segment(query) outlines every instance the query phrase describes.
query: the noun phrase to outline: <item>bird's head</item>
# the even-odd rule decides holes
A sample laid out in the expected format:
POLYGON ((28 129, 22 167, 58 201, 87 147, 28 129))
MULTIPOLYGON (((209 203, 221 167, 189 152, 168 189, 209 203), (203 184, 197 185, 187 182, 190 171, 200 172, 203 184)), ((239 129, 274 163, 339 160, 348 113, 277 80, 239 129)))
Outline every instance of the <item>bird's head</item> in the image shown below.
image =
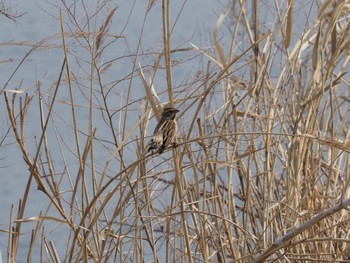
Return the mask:
POLYGON ((167 107, 164 107, 162 114, 162 118, 169 119, 173 120, 173 118, 174 120, 176 115, 179 111, 179 110, 170 106, 165 106, 167 107))

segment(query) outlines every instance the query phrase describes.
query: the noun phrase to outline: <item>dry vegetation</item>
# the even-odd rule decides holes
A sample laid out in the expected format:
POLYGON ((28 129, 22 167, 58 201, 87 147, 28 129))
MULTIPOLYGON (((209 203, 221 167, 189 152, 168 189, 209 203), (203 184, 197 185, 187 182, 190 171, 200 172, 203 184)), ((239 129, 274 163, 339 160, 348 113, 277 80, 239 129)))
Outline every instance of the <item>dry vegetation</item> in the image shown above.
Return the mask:
POLYGON ((33 227, 31 242, 26 248, 29 262, 36 247, 40 247, 40 260, 47 262, 287 262, 350 262, 349 209, 350 160, 349 155, 349 102, 348 75, 350 44, 350 1, 313 1, 305 11, 292 0, 269 3, 275 15, 268 29, 261 19, 264 1, 236 1, 223 12, 210 36, 212 46, 203 47, 198 43, 187 43, 185 48, 173 49, 172 35, 177 19, 186 19, 172 12, 172 3, 164 1, 150 1, 145 15, 145 25, 149 13, 156 7, 163 17, 162 48, 153 57, 152 65, 139 64, 146 52, 142 48, 143 36, 140 32, 138 49, 128 56, 131 65, 123 79, 109 73, 122 59, 103 60, 106 53, 126 43, 128 37, 110 30, 111 22, 121 11, 102 2, 96 10, 84 9, 85 17, 76 17, 76 10, 86 8, 81 0, 71 6, 62 4, 58 19, 62 30, 55 47, 62 50, 62 63, 57 68, 57 79, 54 84, 39 82, 36 91, 28 94, 10 90, 8 83, 31 54, 45 49, 45 43, 39 41, 20 62, 1 90, 2 104, 7 110, 9 137, 14 136, 28 168, 28 186, 20 202, 15 205, 19 212, 7 211, 11 218, 7 229, 1 229, 8 237, 8 261, 14 263, 23 238, 22 227, 29 224, 33 227), (178 147, 169 149, 161 156, 143 153, 156 122, 166 101, 173 102, 180 111, 178 122, 178 147), (49 203, 38 216, 25 217, 30 205, 27 201, 33 183, 49 203), (34 109, 39 117, 36 121, 40 134, 33 149, 26 145, 34 139, 27 134, 29 113, 34 109), (174 88, 173 69, 186 66, 186 61, 195 61, 197 68, 174 88), (295 30, 295 12, 311 13, 301 33, 295 30), (52 233, 44 228, 50 221, 59 225, 52 233), (66 231, 65 240, 53 238, 60 229, 66 231), (144 95, 134 100, 135 89, 144 95), (63 118, 67 127, 55 124, 63 118), (164 77, 162 84, 156 80, 159 74, 164 77), (52 145, 58 143, 60 151, 53 150, 52 145), (73 143, 65 141, 65 132, 73 143), (59 111, 66 107, 68 116, 59 111), (127 92, 119 92, 123 86, 127 92), (85 122, 80 116, 84 112, 85 122))

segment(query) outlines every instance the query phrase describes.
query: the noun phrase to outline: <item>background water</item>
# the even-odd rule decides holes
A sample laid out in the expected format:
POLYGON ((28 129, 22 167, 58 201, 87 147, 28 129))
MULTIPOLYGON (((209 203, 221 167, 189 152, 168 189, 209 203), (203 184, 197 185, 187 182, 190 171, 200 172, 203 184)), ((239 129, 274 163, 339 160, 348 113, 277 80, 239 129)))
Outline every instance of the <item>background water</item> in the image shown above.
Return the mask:
MULTIPOLYGON (((12 11, 24 14, 14 22, 0 15, 0 31, 4 33, 0 37, 0 77, 1 86, 5 85, 9 77, 22 59, 33 46, 40 42, 45 48, 32 53, 10 82, 6 89, 25 89, 30 95, 34 95, 26 127, 26 141, 28 149, 32 150, 31 154, 35 153, 36 146, 41 130, 38 113, 38 106, 37 85, 39 80, 42 84, 42 90, 46 95, 51 96, 64 57, 62 51, 60 34, 59 9, 64 9, 59 1, 31 1, 22 0, 10 2, 12 11)), ((13 205, 13 217, 17 214, 18 203, 23 196, 29 175, 28 169, 13 135, 8 136, 7 132, 10 126, 2 99, 0 108, 1 118, 1 138, 6 138, 2 143, 0 150, 0 228, 5 231, 9 229, 10 211, 13 205)), ((132 57, 127 57, 136 50, 148 1, 140 0, 136 1, 109 1, 105 14, 114 7, 118 7, 110 25, 110 32, 122 36, 118 45, 111 45, 102 57, 101 62, 125 56, 119 63, 115 63, 112 71, 104 76, 106 82, 113 82, 130 73, 132 66, 132 57)), ((172 1, 172 22, 183 8, 172 35, 172 48, 189 48, 191 42, 199 46, 210 46, 210 36, 218 17, 225 9, 227 3, 211 0, 193 0, 185 2, 179 1, 172 1)), ((142 38, 142 51, 151 55, 141 57, 139 62, 147 67, 147 63, 152 65, 156 56, 152 54, 162 50, 162 24, 161 1, 157 1, 147 17, 142 38)), ((43 193, 37 190, 35 184, 31 184, 31 189, 24 217, 36 216, 42 211, 46 209, 48 204, 47 199, 43 193)), ((71 126, 72 120, 70 109, 66 104, 57 103, 53 115, 61 118, 55 118, 57 127, 67 128, 67 133, 62 135, 67 143, 74 142, 71 126)), ((66 245, 58 240, 66 240, 66 227, 56 223, 46 225, 49 240, 54 240, 61 256, 66 245)), ((36 225, 31 223, 24 223, 22 227, 22 234, 20 250, 16 262, 26 262, 31 231, 36 225)), ((81 107, 77 112, 80 127, 85 131, 88 124, 87 102, 82 96, 76 96, 81 107)), ((174 68, 174 86, 180 85, 191 71, 191 66, 174 68)), ((118 96, 125 96, 128 82, 121 84, 111 97, 115 102, 114 108, 122 107, 122 100, 118 100, 118 96)), ((75 53, 80 57, 88 57, 88 53, 67 36, 68 45, 72 44, 71 55, 75 53)), ((57 157, 60 150, 57 141, 50 139, 51 153, 54 157, 55 167, 59 166, 61 159, 57 157)), ((132 102, 144 97, 144 91, 139 81, 135 80, 132 98, 132 102)), ((0 231, 0 247, 3 259, 6 259, 8 234, 0 231)), ((105 127, 102 119, 97 116, 94 121, 97 128, 97 136, 108 137, 109 130, 104 131, 101 127, 105 127)), ((71 60, 71 70, 76 74, 82 76, 83 67, 71 60)), ((164 74, 159 73, 155 81, 155 86, 164 89, 165 85, 164 74)), ((58 95, 60 102, 69 102, 68 89, 61 90, 58 95)), ((136 114, 128 117, 138 120, 140 104, 135 104, 131 106, 136 114)), ((63 11, 66 31, 73 23, 69 20, 67 14, 63 11)), ((79 4, 76 13, 77 18, 82 17, 84 12, 79 4)), ((88 9, 94 10, 96 3, 84 1, 88 9)), ((48 132, 50 138, 54 138, 55 134, 52 129, 48 132)), ((104 21, 105 17, 100 15, 98 26, 104 21)), ((102 154, 95 159, 105 160, 106 155, 102 154)), ((165 92, 161 99, 166 99, 165 92)), ((34 255, 34 262, 39 259, 34 255)), ((78 95, 80 91, 76 90, 78 95)))
MULTIPOLYGON (((7 89, 25 89, 30 95, 34 95, 26 126, 26 142, 31 154, 35 153, 36 145, 41 132, 38 109, 39 98, 37 86, 40 81, 45 103, 49 102, 63 61, 63 56, 59 12, 62 8, 66 32, 75 31, 74 24, 59 1, 33 1, 20 0, 11 3, 12 9, 24 15, 13 22, 0 15, 0 55, 0 82, 2 87, 22 59, 33 46, 40 42, 42 47, 31 54, 10 82, 7 89)), ((128 77, 132 69, 133 56, 136 51, 148 4, 146 0, 134 1, 110 1, 104 8, 105 17, 100 15, 96 22, 97 28, 103 23, 108 12, 114 7, 118 7, 109 27, 110 33, 120 37, 106 49, 99 61, 101 65, 108 61, 117 59, 112 69, 102 76, 106 87, 112 89, 108 99, 110 107, 116 110, 124 106, 129 81, 119 81, 128 77)), ((190 42, 207 50, 213 45, 212 33, 218 18, 234 1, 192 0, 186 1, 171 1, 172 26, 176 22, 172 35, 172 48, 191 48, 190 42)), ((9 229, 10 211, 14 205, 13 217, 17 213, 18 203, 23 196, 29 175, 29 172, 13 136, 6 135, 10 126, 2 97, 0 105, 1 129, 1 139, 6 137, 0 148, 0 230, 9 229)), ((88 63, 82 64, 73 57, 89 60, 88 51, 82 47, 87 45, 86 41, 80 43, 73 38, 67 37, 71 59, 70 64, 72 73, 81 79, 74 89, 77 107, 78 127, 80 131, 87 131, 88 123, 88 90, 81 85, 89 83, 88 75, 89 71, 88 63)), ((161 1, 155 1, 155 4, 147 16, 141 42, 142 55, 138 60, 146 71, 152 66, 163 46, 161 1)), ((53 114, 56 126, 61 130, 62 141, 66 142, 66 157, 72 164, 70 173, 76 174, 78 165, 75 156, 68 151, 70 142, 74 147, 74 134, 72 128, 72 118, 69 104, 69 93, 66 85, 61 85, 53 114)), ((173 53, 172 58, 180 65, 173 68, 173 84, 175 89, 183 89, 182 85, 195 76, 199 68, 197 63, 202 61, 193 59, 192 55, 187 57, 185 53, 173 53)), ((146 96, 139 78, 135 78, 132 87, 131 101, 136 103, 131 104, 127 128, 131 128, 140 116, 140 99, 146 96)), ((32 184, 26 211, 24 218, 35 216, 47 208, 48 202, 44 194, 36 189, 36 185, 32 184)), ((54 241, 62 257, 66 244, 57 241, 66 240, 67 230, 64 226, 54 222, 45 226, 49 228, 47 237, 54 241)), ((278 23, 270 1, 260 1, 264 3, 260 18, 266 22, 262 23, 261 31, 266 31, 278 23)), ((31 231, 36 224, 26 223, 22 226, 22 236, 21 248, 17 258, 17 262, 26 262, 31 231)), ((60 149, 55 129, 51 128, 48 132, 51 153, 54 158, 55 168, 64 162, 60 156, 60 149)), ((111 142, 110 131, 104 120, 96 111, 94 125, 97 129, 96 137, 111 142)), ((303 27, 310 12, 310 4, 303 1, 299 5, 295 34, 303 34, 298 29, 303 27)), ((165 71, 158 70, 154 83, 163 101, 167 101, 165 71)), ((233 25, 226 21, 219 33, 220 44, 224 47, 229 47, 233 25)), ((102 145, 97 145, 96 165, 100 169, 109 155, 102 145)), ((85 26, 84 31, 90 31, 84 20, 84 11, 80 2, 75 10, 80 25, 85 26)), ((6 257, 8 235, 4 232, 0 232, 0 246, 2 257, 6 257)), ((243 50, 248 36, 242 33, 240 42, 236 44, 236 50, 243 50)), ((130 160, 135 159, 136 143, 127 146, 130 160)), ((84 1, 86 10, 96 10, 96 1, 84 1)), ((120 120, 117 114, 113 120, 117 128, 120 120)), ((120 167, 112 165, 110 175, 120 167)), ((152 132, 155 124, 153 120, 150 128, 152 132)), ((237 74, 244 76, 245 72, 238 71, 237 74)), ((174 93, 180 99, 183 94, 174 93)), ((33 261, 39 260, 34 256, 33 261)), ((85 138, 82 134, 81 141, 85 138)), ((65 171, 59 170, 58 174, 65 171)), ((98 105, 99 101, 93 101, 98 105)), ((234 8, 231 13, 235 13, 234 8)), ((239 68, 239 63, 235 66, 239 68)))

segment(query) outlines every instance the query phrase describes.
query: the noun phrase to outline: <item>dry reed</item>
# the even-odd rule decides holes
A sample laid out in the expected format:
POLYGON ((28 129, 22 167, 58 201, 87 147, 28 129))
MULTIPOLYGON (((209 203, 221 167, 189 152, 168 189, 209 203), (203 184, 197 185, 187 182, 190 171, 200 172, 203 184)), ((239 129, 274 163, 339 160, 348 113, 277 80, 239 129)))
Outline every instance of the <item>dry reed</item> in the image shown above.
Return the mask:
POLYGON ((350 1, 324 1, 318 7, 314 1, 308 12, 317 14, 308 18, 302 33, 295 32, 296 1, 289 0, 285 6, 274 5, 275 24, 267 31, 261 23, 262 1, 235 1, 219 16, 212 34, 212 48, 205 48, 196 43, 189 43, 186 49, 172 49, 172 37, 180 14, 173 14, 171 0, 148 3, 136 50, 130 55, 131 67, 126 77, 109 81, 106 75, 119 61, 115 58, 106 62, 102 59, 109 48, 118 48, 120 35, 112 34, 110 24, 121 10, 107 6, 110 1, 104 1, 92 11, 79 0, 75 3, 85 10, 85 28, 72 7, 62 2, 60 14, 62 62, 52 93, 45 90, 38 84, 36 93, 31 95, 9 90, 8 84, 31 54, 45 48, 45 41, 33 46, 20 62, 1 89, 11 133, 15 138, 29 171, 28 183, 17 209, 9 211, 8 229, 2 229, 8 236, 8 262, 15 262, 22 239, 22 226, 27 223, 33 226, 27 257, 28 262, 32 261, 35 248, 40 247, 40 261, 47 262, 258 262, 350 262, 349 213, 350 160, 349 155, 349 107, 347 71, 349 66, 350 38, 350 1), (152 115, 158 120, 165 102, 179 107, 177 147, 160 156, 144 152, 151 131, 150 124, 152 115), (143 34, 149 13, 156 8, 162 10, 163 36, 163 49, 155 56, 153 65, 147 67, 138 63, 145 53, 142 47, 143 34), (173 70, 186 64, 173 59, 174 54, 198 61, 195 75, 186 78, 180 86, 174 86, 173 70), (30 205, 27 201, 34 182, 50 204, 38 216, 24 217, 30 205), (40 132, 35 151, 27 146, 28 136, 26 132, 31 106, 38 109, 40 132), (44 228, 51 221, 66 230, 65 240, 56 240, 44 228), (64 129, 55 124, 61 118, 68 124, 72 144, 65 141, 64 129), (145 95, 139 100, 134 100, 135 82, 145 95), (57 104, 69 107, 69 117, 56 111, 57 104), (164 74, 163 88, 156 84, 156 74, 164 74), (76 54, 82 49, 88 54, 87 59, 76 54), (64 94, 68 99, 62 104, 57 94, 64 94), (88 121, 84 122, 78 116, 83 110, 88 121), (120 98, 120 110, 111 98, 120 98), (53 152, 54 141, 59 145, 59 152, 53 152), (224 44, 219 36, 223 31, 226 35, 224 44), (125 93, 120 92, 118 86, 127 87, 125 93), (77 66, 85 75, 81 76, 73 65, 77 66), (249 76, 239 76, 243 71, 249 76))

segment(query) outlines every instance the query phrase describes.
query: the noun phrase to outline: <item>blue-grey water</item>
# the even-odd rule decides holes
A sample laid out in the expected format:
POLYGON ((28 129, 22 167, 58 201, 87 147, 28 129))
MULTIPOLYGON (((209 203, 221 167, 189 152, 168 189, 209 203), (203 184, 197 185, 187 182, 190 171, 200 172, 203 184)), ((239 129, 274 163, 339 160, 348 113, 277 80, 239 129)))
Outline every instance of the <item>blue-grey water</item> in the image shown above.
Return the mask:
MULTIPOLYGON (((0 15, 0 29, 2 33, 0 37, 0 82, 2 88, 24 56, 36 45, 40 44, 41 48, 33 50, 8 84, 7 90, 21 89, 33 96, 25 127, 25 140, 32 159, 41 133, 39 109, 38 83, 40 82, 45 112, 47 114, 48 103, 51 99, 63 59, 61 32, 58 10, 62 9, 65 31, 77 31, 77 28, 60 2, 34 1, 11 1, 11 11, 23 15, 14 22, 0 15)), ((109 32, 120 37, 106 49, 99 62, 102 64, 110 60, 117 59, 112 69, 103 75, 103 82, 112 83, 127 77, 132 70, 132 56, 136 51, 148 3, 148 1, 110 1, 106 6, 96 22, 98 28, 102 25, 108 12, 117 5, 118 8, 109 26, 109 32)), ((4 105, 3 96, 0 105, 1 127, 1 138, 6 137, 0 148, 0 229, 7 231, 10 225, 10 208, 14 207, 12 219, 16 218, 18 204, 23 195, 30 174, 12 132, 7 135, 10 125, 4 105)), ((211 34, 218 17, 225 9, 226 3, 212 0, 192 0, 187 2, 179 1, 172 1, 171 5, 172 24, 183 7, 172 35, 172 48, 190 48, 190 42, 209 49, 211 42, 211 34)), ((51 124, 48 134, 51 154, 57 174, 69 172, 74 177, 77 172, 76 158, 67 150, 70 146, 74 152, 74 134, 71 126, 73 122, 69 102, 68 86, 65 84, 60 88, 52 117, 55 122, 51 124), (70 166, 71 171, 63 171, 63 164, 58 141, 67 143, 63 150, 70 166), (56 133, 54 125, 60 134, 56 133)), ((147 68, 153 65, 157 55, 162 49, 162 22, 161 1, 157 1, 146 18, 140 53, 150 53, 136 60, 145 67, 148 76, 147 68)), ((66 40, 69 46, 71 71, 79 78, 88 80, 79 82, 88 85, 89 64, 76 63, 74 56, 89 59, 89 55, 86 42, 67 36, 66 40)), ((42 192, 37 190, 36 184, 32 182, 26 207, 24 218, 34 217, 47 209, 48 199, 42 192)), ((87 95, 88 96, 88 88, 75 86, 74 94, 76 99, 78 126, 81 131, 87 132, 89 116, 87 95)), ((45 224, 45 234, 48 240, 54 241, 61 258, 65 256, 67 228, 55 222, 45 224)), ((124 106, 129 81, 121 81, 116 88, 112 88, 112 84, 106 86, 112 90, 108 98, 110 107, 114 110, 124 106)), ((16 262, 26 262, 32 230, 37 222, 22 224, 20 247, 16 262)), ((98 111, 95 111, 94 125, 97 129, 96 137, 112 142, 110 131, 98 111)), ((190 62, 188 66, 174 67, 174 87, 179 86, 191 74, 197 74, 190 62)), ((79 24, 85 32, 94 30, 88 26, 82 4, 78 3, 74 11, 79 24)), ((131 97, 131 101, 136 101, 146 95, 137 76, 134 81, 131 97)), ((127 127, 131 128, 140 115, 140 103, 132 103, 127 127)), ((8 234, 0 231, 0 249, 4 262, 7 258, 8 234)), ((160 71, 155 80, 156 89, 165 91, 164 71, 160 71)), ((108 156, 107 151, 94 151, 102 154, 95 156, 100 170, 108 156)), ((90 12, 96 9, 96 3, 92 1, 82 1, 90 12)), ((39 252, 37 247, 34 252, 33 262, 39 262, 39 252)), ((135 144, 127 148, 130 153, 135 152, 135 144)), ((173 59, 187 59, 175 53, 173 59)), ((117 115, 113 120, 118 128, 119 119, 117 115)), ((80 133, 82 146, 86 137, 80 133)), ((117 165, 112 165, 110 174, 113 175, 113 168, 117 169, 117 165)), ((51 209, 50 215, 56 216, 55 209, 51 209)), ((160 99, 167 99, 164 91, 160 99)), ((130 161, 134 159, 134 154, 129 154, 130 161)), ((94 101, 97 105, 102 101, 94 101)), ((95 24, 90 21, 90 27, 95 24)))
MULTIPOLYGON (((78 32, 77 26, 59 1, 50 2, 42 0, 33 1, 19 0, 10 2, 13 11, 23 15, 14 22, 0 15, 0 82, 2 88, 24 56, 36 45, 40 44, 40 48, 33 51, 19 69, 7 86, 8 90, 22 89, 33 97, 25 126, 25 141, 33 160, 42 128, 40 123, 38 85, 42 88, 45 115, 51 99, 63 60, 63 56, 59 10, 63 13, 65 32, 78 32)), ((110 10, 117 5, 117 10, 109 26, 109 33, 118 37, 106 49, 98 61, 100 65, 113 60, 113 66, 102 75, 105 91, 111 91, 107 99, 110 108, 114 111, 125 106, 133 60, 136 52, 148 3, 146 0, 134 1, 109 1, 95 23, 97 28, 101 26, 110 10)), ((172 33, 172 49, 191 48, 191 43, 208 50, 213 44, 212 33, 218 18, 232 1, 190 0, 185 2, 181 1, 171 1, 171 22, 176 24, 172 33)), ((7 135, 10 125, 3 99, 1 95, 0 110, 1 124, 1 139, 6 137, 0 146, 0 230, 7 230, 10 225, 10 208, 14 207, 13 215, 15 219, 19 202, 23 195, 30 174, 12 132, 7 135)), ((68 173, 73 177, 77 174, 78 164, 74 155, 75 149, 72 114, 69 105, 69 89, 64 81, 59 90, 50 125, 48 132, 50 151, 57 174, 68 173), (69 164, 70 171, 63 170, 64 160, 69 164), (65 155, 65 160, 60 156, 61 148, 65 155)), ((73 82, 80 141, 82 148, 85 142, 89 123, 89 54, 86 40, 66 35, 69 51, 71 72, 79 79, 78 84, 73 82)), ((142 64, 147 76, 151 73, 146 70, 152 67, 163 47, 161 1, 156 1, 147 16, 141 39, 140 53, 144 54, 137 59, 137 64, 142 64)), ((113 149, 110 129, 97 108, 102 105, 101 99, 94 98, 95 109, 94 114, 94 125, 97 129, 96 136, 102 142, 95 144, 96 170, 101 171, 110 153, 105 148, 113 149)), ((192 81, 200 68, 197 64, 208 58, 194 59, 193 52, 186 57, 186 52, 172 53, 175 64, 173 70, 173 86, 181 91, 183 85, 192 81)), ((130 106, 127 129, 131 129, 140 116, 140 101, 145 95, 139 76, 133 78, 130 106)), ((36 184, 32 183, 24 218, 34 217, 47 208, 48 199, 42 192, 37 190, 36 184)), ((46 225, 45 234, 47 238, 54 241, 60 256, 64 258, 68 230, 55 221, 46 225)), ((23 223, 20 250, 16 262, 26 262, 32 229, 35 228, 35 223, 23 223)), ((77 22, 84 32, 93 31, 94 21, 87 21, 80 0, 75 7, 69 6, 74 10, 77 22)), ((167 101, 165 70, 159 70, 154 81, 155 88, 161 92, 160 99, 167 101)), ((223 48, 230 46, 231 34, 235 26, 226 21, 218 37, 223 48)), ((0 250, 4 261, 7 256, 8 234, 0 231, 0 250)), ((261 18, 270 21, 265 24, 266 31, 277 23, 267 7, 261 18)), ((130 143, 125 150, 129 162, 135 159, 136 143, 130 143)), ((96 3, 92 1, 82 1, 89 12, 96 10, 96 3)), ((236 50, 243 50, 248 36, 243 34, 241 42, 237 43, 236 50)), ((118 134, 121 115, 117 113, 112 119, 118 134)), ((113 176, 120 167, 113 162, 107 175, 113 176)), ((38 262, 38 247, 33 255, 33 262, 38 262)), ((155 124, 153 119, 149 130, 152 131, 155 124)), ((308 14, 301 9, 300 17, 308 14)), ((176 94, 177 98, 182 98, 185 94, 176 94)), ((131 137, 135 140, 139 131, 131 137)), ((56 212, 49 212, 55 217, 56 212)), ((43 165, 48 172, 47 165, 43 165)), ((304 17, 300 22, 306 21, 304 17)), ((250 72, 238 72, 242 74, 250 72)))

